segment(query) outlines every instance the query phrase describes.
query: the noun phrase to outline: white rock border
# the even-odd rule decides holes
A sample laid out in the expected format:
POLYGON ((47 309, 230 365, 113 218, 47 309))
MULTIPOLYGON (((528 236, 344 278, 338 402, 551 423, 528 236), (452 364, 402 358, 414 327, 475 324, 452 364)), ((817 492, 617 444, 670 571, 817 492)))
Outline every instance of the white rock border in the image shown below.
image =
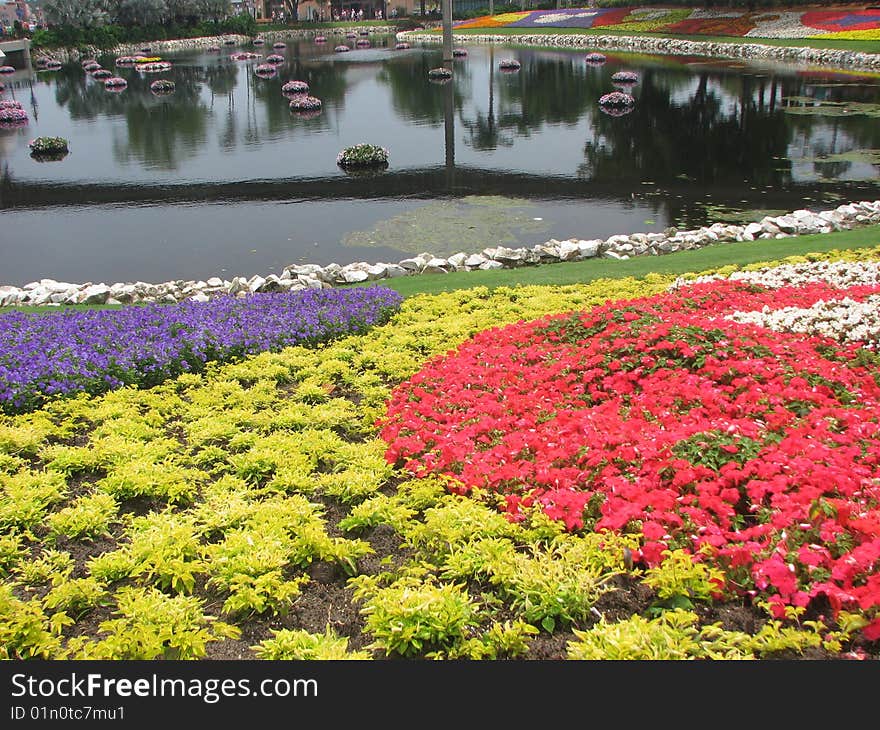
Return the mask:
POLYGON ((621 260, 644 255, 659 255, 701 248, 709 245, 766 239, 772 240, 801 235, 824 233, 880 224, 880 200, 844 203, 834 209, 817 212, 801 209, 779 216, 766 216, 759 221, 741 225, 718 223, 692 230, 680 231, 671 228, 663 233, 640 233, 613 235, 606 239, 552 239, 529 248, 489 247, 478 253, 459 252, 444 258, 425 253, 393 263, 356 262, 345 265, 290 264, 279 274, 235 276, 231 279, 177 280, 157 284, 142 282, 73 284, 46 278, 20 286, 0 285, 0 306, 90 304, 126 304, 138 302, 172 303, 186 300, 207 301, 213 297, 228 295, 242 297, 256 293, 325 288, 367 281, 376 281, 410 275, 498 269, 598 258, 621 260))

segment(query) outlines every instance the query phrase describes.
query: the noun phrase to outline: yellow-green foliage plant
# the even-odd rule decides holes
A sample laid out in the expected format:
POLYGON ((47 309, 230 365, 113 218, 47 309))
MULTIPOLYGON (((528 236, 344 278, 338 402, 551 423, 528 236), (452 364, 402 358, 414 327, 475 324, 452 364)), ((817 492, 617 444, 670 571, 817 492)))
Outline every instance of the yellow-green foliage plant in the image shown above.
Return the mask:
POLYGON ((291 660, 304 661, 319 660, 323 661, 352 660, 370 660, 373 656, 367 651, 352 651, 348 650, 349 638, 337 635, 329 625, 324 634, 320 635, 301 630, 291 630, 287 629, 273 630, 271 638, 264 640, 252 648, 259 659, 268 660, 291 660))
POLYGON ((52 659, 58 657, 61 647, 61 633, 64 627, 73 622, 64 612, 57 612, 47 616, 39 600, 33 599, 25 601, 14 596, 11 586, 0 584, 0 659, 52 659))

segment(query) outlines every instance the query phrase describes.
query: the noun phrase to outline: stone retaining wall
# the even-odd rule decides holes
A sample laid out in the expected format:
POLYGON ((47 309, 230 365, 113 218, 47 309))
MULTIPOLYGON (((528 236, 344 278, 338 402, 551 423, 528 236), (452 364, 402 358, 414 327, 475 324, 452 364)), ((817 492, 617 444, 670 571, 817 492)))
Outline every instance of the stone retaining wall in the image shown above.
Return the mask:
MULTIPOLYGON (((478 253, 461 252, 444 258, 425 253, 390 264, 358 262, 342 266, 334 263, 324 267, 313 264, 286 266, 280 275, 235 276, 231 279, 179 280, 155 284, 143 282, 75 284, 46 279, 20 287, 0 285, 0 306, 87 304, 150 302, 172 303, 188 299, 207 301, 213 297, 227 295, 242 297, 255 293, 322 288, 409 275, 497 269, 597 258, 623 260, 634 256, 659 255, 719 244, 758 240, 771 240, 800 235, 823 233, 880 224, 880 200, 848 203, 834 209, 817 212, 801 209, 782 216, 767 216, 759 221, 743 225, 716 223, 710 226, 684 231, 669 229, 663 233, 639 233, 612 236, 606 239, 553 239, 529 248, 490 247, 478 253)), ((768 259, 774 256, 772 246, 768 246, 768 259)))
MULTIPOLYGON (((768 60, 856 69, 873 70, 880 69, 880 55, 844 50, 822 49, 803 47, 774 46, 756 43, 728 43, 674 39, 656 37, 574 34, 532 34, 512 35, 490 34, 453 34, 453 44, 459 45, 481 43, 549 47, 602 49, 612 51, 632 52, 684 56, 703 56, 723 58, 768 60)), ((431 42, 442 43, 442 35, 425 33, 417 31, 404 31, 397 34, 398 39, 410 42, 431 42)))

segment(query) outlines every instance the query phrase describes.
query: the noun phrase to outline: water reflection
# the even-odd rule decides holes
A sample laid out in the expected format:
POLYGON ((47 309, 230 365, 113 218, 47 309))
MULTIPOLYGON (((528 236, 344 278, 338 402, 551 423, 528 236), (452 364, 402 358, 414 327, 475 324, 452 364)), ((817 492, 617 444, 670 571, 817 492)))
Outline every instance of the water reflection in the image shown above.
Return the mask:
POLYGON ((339 54, 310 40, 289 40, 275 78, 257 78, 253 63, 230 60, 230 50, 176 54, 171 72, 152 74, 114 67, 114 58, 97 59, 129 82, 123 93, 110 93, 75 62, 54 73, 19 78, 4 95, 26 103, 31 117, 27 129, 0 130, 0 216, 4 282, 21 283, 43 276, 73 279, 161 279, 205 276, 199 267, 221 259, 229 271, 261 273, 294 261, 337 262, 402 258, 417 249, 442 254, 496 244, 491 236, 503 236, 508 245, 532 245, 550 237, 604 237, 615 233, 700 225, 719 219, 876 196, 880 150, 880 85, 876 76, 836 76, 782 66, 611 54, 603 66, 586 65, 583 53, 478 46, 453 61, 454 79, 443 86, 427 82, 428 71, 442 64, 439 46, 394 50, 393 38, 376 38, 369 47, 339 54), (338 150, 361 141, 388 147, 392 164, 383 175, 350 177, 334 165, 338 150), (597 98, 615 89, 612 74, 624 69, 638 72, 632 112, 615 117, 599 112, 597 98), (38 165, 28 156, 27 141, 41 133, 69 138, 71 155, 51 165, 38 165), (280 87, 290 79, 302 79, 322 102, 321 112, 308 118, 291 113, 280 87), (174 93, 157 97, 149 87, 157 77, 175 81, 174 93), (499 71, 498 60, 514 56, 522 65, 513 74, 499 71), (168 241, 170 255, 154 256, 156 241, 168 241), (55 225, 62 225, 67 245, 53 242, 55 225), (514 226, 499 227, 505 211, 514 226), (411 241, 391 231, 412 230, 411 241), (456 216, 468 228, 455 233, 456 216), (31 245, 10 251, 22 239, 31 245), (428 225, 434 214, 443 225, 428 225))

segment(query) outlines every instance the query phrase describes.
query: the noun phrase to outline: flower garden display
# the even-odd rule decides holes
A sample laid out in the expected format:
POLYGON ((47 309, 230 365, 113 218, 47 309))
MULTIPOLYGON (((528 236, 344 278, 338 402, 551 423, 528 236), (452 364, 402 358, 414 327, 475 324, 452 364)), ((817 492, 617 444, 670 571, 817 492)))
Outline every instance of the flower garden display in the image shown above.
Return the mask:
POLYGON ((289 80, 282 87, 282 94, 307 94, 310 88, 307 82, 300 80, 289 80))
POLYGON ((16 69, 12 66, 8 65, 3 65, 1 66, 0 67, 0 73, 5 74, 10 74, 15 73, 16 69))
POLYGON ((269 78, 273 77, 277 74, 277 70, 276 66, 270 63, 263 63, 261 64, 257 64, 254 68, 255 75, 262 78, 269 78))
POLYGON ((521 69, 521 64, 518 60, 514 59, 504 59, 499 62, 499 68, 506 71, 515 71, 521 69))
POLYGON ((277 54, 271 54, 266 57, 266 62, 270 64, 282 64, 285 60, 284 56, 277 54))
POLYGON ((338 53, 342 53, 347 52, 351 50, 349 46, 345 45, 337 45, 334 49, 334 51, 338 53))
POLYGON ((607 59, 605 55, 600 53, 594 52, 586 55, 585 60, 586 63, 592 65, 600 65, 605 63, 607 59))
POLYGON ((636 84, 639 80, 639 76, 636 72, 630 71, 620 71, 613 74, 611 78, 611 81, 626 84, 636 84))
POLYGON ((443 79, 447 80, 452 78, 453 74, 452 70, 448 68, 444 67, 439 67, 428 70, 428 75, 429 79, 443 79))
POLYGON ((289 109, 292 111, 314 111, 322 108, 322 102, 319 98, 306 94, 297 94, 292 96, 289 103, 289 109))
POLYGON ((39 161, 57 161, 62 159, 68 154, 69 150, 68 142, 65 138, 57 137, 42 136, 34 139, 29 142, 29 146, 31 150, 31 157, 39 161))
POLYGON ((124 78, 112 76, 104 81, 104 86, 109 90, 116 90, 121 91, 127 87, 128 83, 124 78))
POLYGON ((403 50, 410 49, 410 44, 406 42, 399 42, 395 44, 395 50, 403 50))
POLYGON ((155 94, 169 94, 174 92, 176 88, 175 82, 167 79, 157 79, 150 84, 150 90, 155 94))
POLYGON ((361 143, 346 148, 338 154, 336 159, 337 165, 345 169, 384 168, 388 166, 389 154, 386 148, 373 144, 361 143))

